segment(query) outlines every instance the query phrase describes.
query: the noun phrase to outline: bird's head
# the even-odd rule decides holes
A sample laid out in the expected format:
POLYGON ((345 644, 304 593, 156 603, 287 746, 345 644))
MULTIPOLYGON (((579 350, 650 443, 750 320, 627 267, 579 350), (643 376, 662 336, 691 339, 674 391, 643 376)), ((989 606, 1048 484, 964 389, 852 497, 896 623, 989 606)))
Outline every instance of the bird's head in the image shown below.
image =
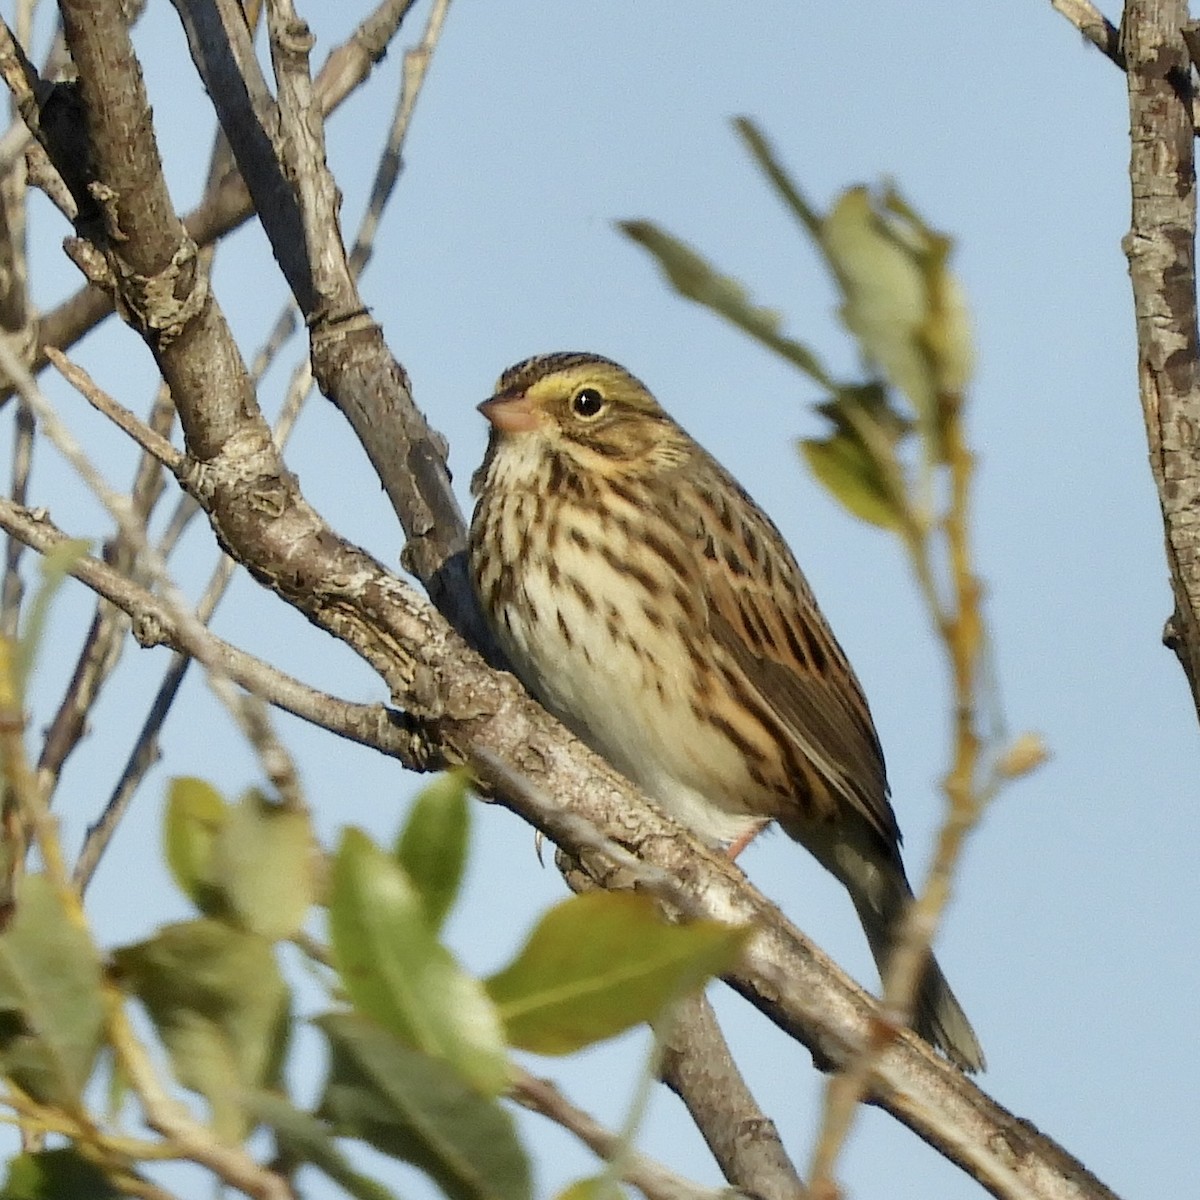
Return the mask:
POLYGON ((529 439, 540 444, 542 452, 566 455, 578 468, 605 473, 661 469, 677 465, 687 457, 690 441, 639 380, 615 362, 599 356, 580 353, 559 353, 531 358, 512 367, 501 376, 494 395, 478 407, 492 425, 492 444, 529 439))

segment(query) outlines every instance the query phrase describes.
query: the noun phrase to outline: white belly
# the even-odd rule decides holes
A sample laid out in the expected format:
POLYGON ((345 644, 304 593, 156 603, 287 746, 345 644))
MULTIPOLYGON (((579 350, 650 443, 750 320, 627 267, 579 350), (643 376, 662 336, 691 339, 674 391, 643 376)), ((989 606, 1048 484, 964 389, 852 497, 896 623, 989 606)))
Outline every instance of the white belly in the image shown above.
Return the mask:
POLYGON ((677 820, 710 842, 729 843, 762 823, 762 816, 746 810, 746 768, 736 747, 693 711, 693 668, 679 635, 670 628, 653 629, 642 610, 645 593, 592 552, 566 543, 554 555, 554 569, 544 563, 525 565, 517 594, 505 605, 498 629, 504 650, 521 676, 540 701, 677 820), (568 581, 577 581, 593 600, 590 605, 568 581))

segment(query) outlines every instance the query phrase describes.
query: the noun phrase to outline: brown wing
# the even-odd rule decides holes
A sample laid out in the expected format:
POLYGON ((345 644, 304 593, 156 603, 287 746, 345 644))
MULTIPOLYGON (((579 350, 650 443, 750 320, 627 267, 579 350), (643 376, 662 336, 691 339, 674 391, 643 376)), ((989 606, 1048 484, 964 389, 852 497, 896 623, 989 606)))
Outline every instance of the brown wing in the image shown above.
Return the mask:
POLYGON ((776 527, 713 459, 706 465, 721 486, 705 487, 693 476, 700 517, 696 533, 711 632, 733 671, 774 721, 781 748, 779 777, 772 781, 781 794, 800 802, 802 819, 829 819, 850 806, 894 849, 901 837, 889 799, 883 754, 861 686, 816 603, 814 596, 776 527))

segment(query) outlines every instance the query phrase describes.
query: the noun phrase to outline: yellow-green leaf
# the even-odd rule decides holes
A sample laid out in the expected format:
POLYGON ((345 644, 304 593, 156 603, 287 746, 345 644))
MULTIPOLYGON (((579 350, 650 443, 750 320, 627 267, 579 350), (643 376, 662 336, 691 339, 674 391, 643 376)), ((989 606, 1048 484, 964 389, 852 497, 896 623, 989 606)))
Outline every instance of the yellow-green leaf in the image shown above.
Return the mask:
POLYGON ((919 257, 928 292, 928 315, 921 334, 931 357, 939 391, 946 396, 959 398, 969 385, 974 367, 974 351, 967 300, 960 282, 948 267, 953 247, 953 240, 931 228, 911 207, 894 187, 888 187, 883 195, 883 207, 915 229, 921 250, 919 257))
POLYGON ((216 885, 213 875, 213 852, 218 834, 229 818, 230 808, 215 788, 202 779, 191 777, 180 777, 172 780, 169 786, 163 832, 166 859, 175 882, 203 914, 217 916, 227 913, 227 901, 216 885))
POLYGON ((710 977, 727 970, 736 962, 749 930, 709 921, 696 921, 681 925, 666 923, 653 900, 638 894, 589 893, 564 900, 544 915, 517 958, 506 968, 486 981, 487 990, 498 1006, 511 1044, 542 1054, 567 1054, 658 1016, 671 1001, 701 986, 710 977))
POLYGON ((418 890, 432 929, 437 932, 456 899, 466 862, 470 828, 468 797, 469 775, 463 769, 444 773, 421 790, 415 799, 396 849, 396 858, 418 890))
POLYGON ((27 877, 22 885, 13 923, 0 938, 0 1069, 39 1101, 71 1108, 76 1105, 91 1074, 102 1035, 104 1017, 100 960, 90 937, 70 918, 53 886, 42 873, 27 877))
POLYGON ((932 365, 918 336, 928 316, 928 295, 916 245, 876 211, 867 188, 857 187, 845 192, 823 222, 822 239, 831 264, 841 284, 844 296, 843 317, 848 327, 855 334, 868 358, 881 369, 886 378, 909 397, 919 415, 933 411, 937 387, 932 365))
POLYGON ((330 933, 335 962, 345 988, 355 1007, 410 1044, 453 1065, 465 1078, 486 1095, 497 1095, 507 1084, 508 1068, 502 1026, 494 1006, 479 981, 461 969, 449 951, 436 940, 420 894, 403 869, 360 830, 346 829, 333 866, 329 910, 330 933))
POLYGON ((274 941, 287 938, 299 931, 316 896, 317 847, 308 814, 271 801, 261 793, 252 789, 228 814, 217 833, 212 849, 212 879, 227 899, 241 926, 274 941))
POLYGON ((943 459, 945 423, 951 407, 959 405, 971 374, 973 357, 966 303, 961 287, 948 269, 951 241, 931 228, 890 188, 877 206, 866 187, 856 187, 844 193, 822 224, 821 244, 844 293, 843 319, 858 339, 867 358, 879 368, 887 380, 910 399, 918 418, 918 427, 933 459, 943 459))
POLYGON ((825 439, 806 439, 799 442, 799 447, 811 471, 829 492, 854 516, 885 529, 898 528, 903 522, 895 499, 884 483, 861 442, 846 432, 838 432, 825 439))

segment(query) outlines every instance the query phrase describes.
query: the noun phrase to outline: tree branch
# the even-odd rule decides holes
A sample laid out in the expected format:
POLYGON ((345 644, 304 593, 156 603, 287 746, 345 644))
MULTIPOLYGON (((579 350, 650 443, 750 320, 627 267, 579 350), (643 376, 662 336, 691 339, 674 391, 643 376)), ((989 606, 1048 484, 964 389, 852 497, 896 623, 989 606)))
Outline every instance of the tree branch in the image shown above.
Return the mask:
POLYGON ((729 1182, 766 1200, 805 1200, 806 1190, 781 1141, 776 1125, 759 1107, 734 1060, 710 1004, 702 992, 681 1002, 667 1028, 659 1033, 663 1040, 662 1080, 682 1100, 729 1182))
POLYGON ((1195 257, 1196 195, 1192 109, 1195 98, 1191 63, 1181 32, 1189 17, 1185 0, 1129 0, 1123 24, 1130 106, 1132 223, 1124 242, 1133 290, 1138 347, 1138 379, 1153 472, 1162 512, 1175 609, 1164 639, 1181 661, 1200 714, 1200 488, 1200 342, 1197 332, 1195 257))
MULTIPOLYGON (((729 859, 701 845, 644 801, 614 770, 577 743, 553 737, 553 721, 521 694, 475 728, 471 766, 489 792, 573 856, 601 887, 647 890, 686 916, 750 925, 756 929, 740 968, 726 980, 791 1037, 807 1047, 823 1070, 842 1070, 867 1039, 877 1011, 874 1001, 749 883, 729 859)), ((868 1101, 889 1112, 997 1196, 1010 1200, 1117 1200, 1113 1193, 1056 1143, 1000 1106, 908 1030, 900 1033, 877 1063, 868 1101)))
POLYGON ((1124 53, 1120 43, 1118 29, 1088 0, 1051 0, 1051 6, 1078 29, 1085 39, 1121 69, 1125 69, 1124 53))
MULTIPOLYGON (((413 401, 406 373, 387 348, 380 328, 369 316, 355 284, 338 230, 333 202, 336 191, 325 164, 320 111, 308 80, 302 26, 281 9, 272 26, 281 101, 278 120, 286 123, 288 163, 276 159, 270 127, 253 138, 233 136, 238 124, 252 120, 274 123, 275 114, 264 105, 247 106, 241 97, 267 93, 245 31, 223 23, 232 44, 197 44, 190 34, 220 24, 214 21, 192 21, 188 36, 193 58, 205 80, 244 177, 277 180, 260 186, 274 198, 287 186, 287 199, 259 212, 260 218, 309 326, 314 375, 323 393, 340 408, 362 443, 408 537, 403 563, 422 581, 435 604, 474 645, 488 647, 492 644, 474 601, 465 570, 465 525, 451 488, 444 439, 432 431, 413 401), (237 70, 248 76, 244 87, 223 89, 219 84, 237 70)), ((177 0, 179 8, 202 11, 230 0, 177 0)))
MULTIPOLYGON (((166 646, 197 661, 213 663, 234 682, 276 707, 332 733, 399 759, 404 765, 418 771, 434 769, 421 751, 426 739, 415 734, 402 715, 384 705, 352 703, 322 692, 223 640, 202 625, 180 626, 172 609, 158 597, 98 559, 84 554, 71 563, 68 573, 130 617, 134 635, 143 647, 166 646)), ((0 529, 44 555, 71 539, 41 511, 31 511, 0 498, 0 529)))
POLYGON ((621 1179, 639 1189, 648 1200, 722 1200, 727 1194, 725 1189, 704 1188, 678 1175, 647 1156, 623 1146, 619 1137, 589 1114, 571 1103, 550 1080, 537 1078, 515 1067, 509 1093, 511 1099, 528 1110, 542 1115, 572 1133, 602 1159, 608 1161, 619 1157, 621 1179))
MULTIPOLYGON (((654 1027, 660 1051, 659 1078, 681 1099, 727 1180, 765 1200, 803 1200, 808 1193, 783 1145, 773 1121, 763 1112, 745 1082, 703 991, 678 1001, 654 1027)), ((572 844, 589 845, 616 866, 634 864, 620 884, 612 877, 607 886, 647 890, 660 897, 672 912, 680 903, 679 887, 663 872, 652 872, 609 839, 596 837, 596 831, 585 822, 573 823, 572 844)), ((524 802, 544 811, 546 802, 525 780, 514 775, 487 751, 476 751, 485 771, 495 780, 503 780, 506 794, 523 796, 524 802)), ((555 861, 569 887, 577 893, 598 890, 599 885, 576 857, 560 848, 555 861)))

